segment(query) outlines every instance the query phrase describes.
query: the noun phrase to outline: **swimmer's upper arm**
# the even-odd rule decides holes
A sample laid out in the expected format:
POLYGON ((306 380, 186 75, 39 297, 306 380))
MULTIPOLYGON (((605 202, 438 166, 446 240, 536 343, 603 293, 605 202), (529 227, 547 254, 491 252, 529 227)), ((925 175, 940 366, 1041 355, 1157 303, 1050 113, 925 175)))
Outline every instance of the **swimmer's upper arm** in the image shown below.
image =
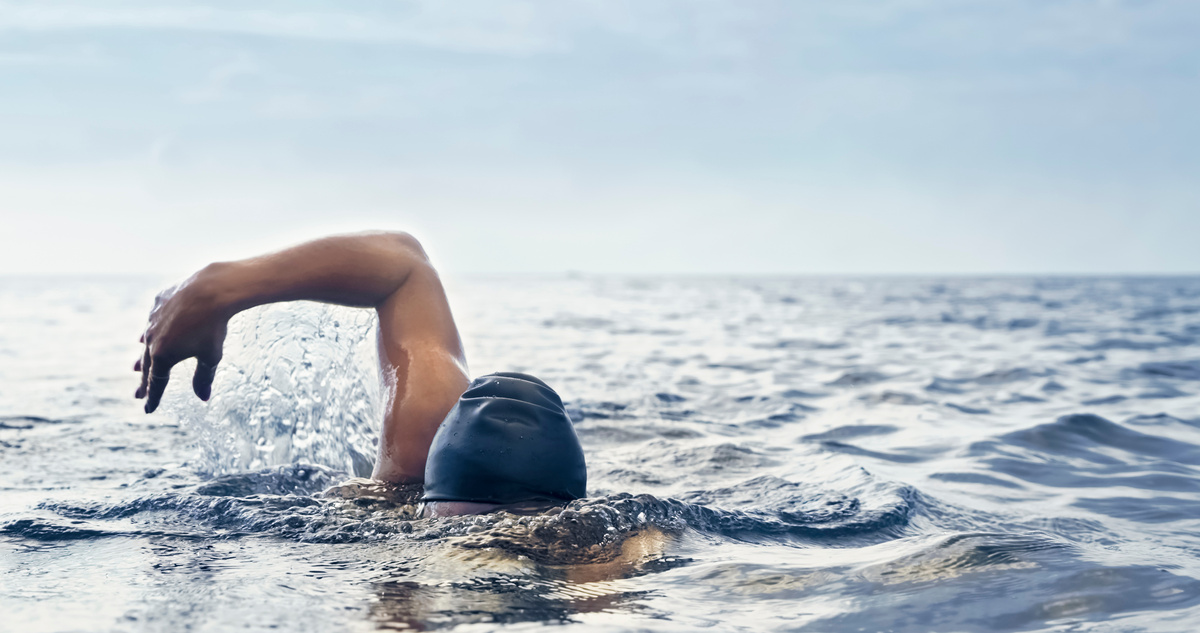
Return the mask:
POLYGON ((411 235, 402 234, 395 237, 399 245, 413 255, 403 284, 390 296, 376 307, 380 322, 379 339, 379 357, 388 403, 385 411, 378 458, 373 477, 385 481, 404 483, 423 481, 425 465, 433 437, 443 419, 469 384, 465 354, 441 280, 419 243, 411 235))

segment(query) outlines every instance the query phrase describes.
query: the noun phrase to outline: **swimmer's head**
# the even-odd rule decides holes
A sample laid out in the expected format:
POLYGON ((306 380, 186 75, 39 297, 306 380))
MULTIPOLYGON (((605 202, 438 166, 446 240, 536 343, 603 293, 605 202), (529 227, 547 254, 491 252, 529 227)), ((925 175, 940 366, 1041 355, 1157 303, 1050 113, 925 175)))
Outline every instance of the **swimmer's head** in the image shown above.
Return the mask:
POLYGON ((548 385, 534 377, 518 373, 499 373, 477 378, 464 393, 439 428, 432 442, 425 472, 425 511, 427 515, 475 514, 502 509, 526 510, 560 504, 586 496, 586 469, 582 449, 560 398, 548 385))

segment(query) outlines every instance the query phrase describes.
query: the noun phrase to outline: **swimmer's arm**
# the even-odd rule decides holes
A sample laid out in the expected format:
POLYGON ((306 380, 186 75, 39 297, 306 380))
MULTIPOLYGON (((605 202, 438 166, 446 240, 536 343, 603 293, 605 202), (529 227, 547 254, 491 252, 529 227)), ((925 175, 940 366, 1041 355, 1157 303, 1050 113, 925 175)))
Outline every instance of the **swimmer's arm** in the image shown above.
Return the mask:
MULTIPOLYGON (((230 316, 248 308, 269 303, 297 300, 310 300, 356 307, 379 307, 414 277, 436 276, 423 249, 416 239, 405 233, 368 233, 327 237, 280 251, 244 260, 212 263, 197 274, 197 283, 207 292, 215 310, 230 316)), ((439 285, 437 290, 447 317, 449 312, 439 285)), ((414 283, 422 283, 422 279, 413 279, 414 283)))
POLYGON ((375 476, 388 481, 420 481, 431 438, 441 420, 468 385, 463 348, 439 278, 417 240, 406 233, 372 233, 324 238, 256 258, 210 264, 180 285, 159 295, 144 337, 144 356, 134 369, 142 372, 142 381, 135 397, 147 399, 146 412, 156 410, 168 381, 171 367, 192 356, 198 360, 192 387, 199 398, 208 400, 216 367, 220 360, 228 320, 239 311, 267 303, 296 300, 309 300, 376 309, 380 319, 380 359, 390 398, 375 476))

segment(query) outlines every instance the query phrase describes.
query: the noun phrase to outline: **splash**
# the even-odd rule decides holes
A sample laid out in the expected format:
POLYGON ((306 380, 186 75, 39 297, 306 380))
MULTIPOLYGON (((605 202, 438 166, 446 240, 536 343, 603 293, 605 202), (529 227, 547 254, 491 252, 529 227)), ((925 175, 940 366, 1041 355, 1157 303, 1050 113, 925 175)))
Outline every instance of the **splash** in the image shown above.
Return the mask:
MULTIPOLYGON (((304 462, 359 475, 369 475, 373 464, 383 406, 376 345, 377 319, 372 311, 305 302, 258 307, 240 314, 231 321, 222 364, 217 374, 210 403, 199 402, 179 385, 167 393, 166 411, 197 432, 201 453, 196 469, 208 476, 261 469, 274 466, 304 462)), ((179 366, 175 372, 175 382, 186 384, 192 367, 179 366)))

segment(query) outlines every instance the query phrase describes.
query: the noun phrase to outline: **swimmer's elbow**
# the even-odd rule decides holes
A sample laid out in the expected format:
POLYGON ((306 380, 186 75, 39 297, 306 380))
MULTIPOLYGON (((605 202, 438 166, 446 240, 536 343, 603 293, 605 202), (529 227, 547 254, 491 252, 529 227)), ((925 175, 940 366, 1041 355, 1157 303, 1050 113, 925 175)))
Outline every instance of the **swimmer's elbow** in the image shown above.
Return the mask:
POLYGON ((395 292, 408 284, 410 280, 436 274, 422 245, 412 234, 401 231, 373 231, 357 235, 362 247, 375 253, 376 257, 370 264, 393 283, 389 291, 379 298, 380 302, 384 301, 395 292))
POLYGON ((394 288, 383 297, 377 307, 392 296, 397 296, 401 289, 409 289, 403 294, 411 298, 414 293, 421 294, 424 288, 434 286, 441 287, 436 283, 429 283, 438 279, 438 275, 422 245, 412 234, 400 231, 375 233, 371 236, 378 248, 385 249, 389 254, 388 274, 395 284, 394 288))
POLYGON ((383 239, 387 240, 390 245, 398 251, 413 261, 425 264, 429 264, 429 258, 420 242, 412 234, 401 231, 380 232, 379 236, 383 239))

